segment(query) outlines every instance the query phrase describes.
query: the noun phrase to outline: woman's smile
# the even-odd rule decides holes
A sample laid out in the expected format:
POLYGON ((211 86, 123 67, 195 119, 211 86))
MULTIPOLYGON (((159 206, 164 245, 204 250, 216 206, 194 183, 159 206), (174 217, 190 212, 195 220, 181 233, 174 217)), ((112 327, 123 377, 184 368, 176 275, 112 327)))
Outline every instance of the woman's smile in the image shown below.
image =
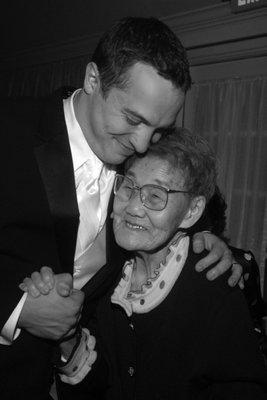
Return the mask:
POLYGON ((127 221, 125 221, 125 223, 126 227, 132 230, 145 230, 147 229, 142 226, 137 224, 133 224, 127 221))

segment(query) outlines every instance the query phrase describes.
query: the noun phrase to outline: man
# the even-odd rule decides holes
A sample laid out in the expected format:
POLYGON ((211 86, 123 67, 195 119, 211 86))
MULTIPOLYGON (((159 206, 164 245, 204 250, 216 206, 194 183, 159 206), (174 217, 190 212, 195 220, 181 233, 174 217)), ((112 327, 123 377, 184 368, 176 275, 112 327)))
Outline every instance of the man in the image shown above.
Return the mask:
MULTIPOLYGON (((52 355, 55 341, 72 335, 79 316, 83 296, 79 289, 83 288, 86 297, 83 314, 88 316, 98 298, 105 293, 119 271, 123 255, 116 248, 109 230, 109 223, 105 226, 108 204, 115 173, 115 165, 119 165, 134 152, 144 153, 150 143, 158 140, 162 129, 174 124, 191 81, 185 50, 172 32, 162 23, 154 19, 127 18, 115 25, 100 41, 86 70, 83 89, 76 91, 65 100, 59 92, 48 100, 2 106, 2 142, 0 160, 2 169, 1 180, 1 227, 0 234, 1 264, 6 278, 1 285, 1 307, 0 386, 3 399, 48 399, 52 375, 52 355), (47 295, 35 299, 20 292, 18 285, 23 278, 44 265, 51 267, 55 273, 66 272, 74 275, 74 290, 70 296, 60 297, 55 288, 47 295), (112 254, 118 258, 118 270, 103 267, 112 254)), ((224 259, 213 274, 213 278, 230 266, 231 256, 226 246, 207 233, 202 240, 200 235, 194 247, 214 249, 204 261, 209 265, 224 255, 224 259)), ((64 280, 57 279, 57 285, 64 284, 64 280)))

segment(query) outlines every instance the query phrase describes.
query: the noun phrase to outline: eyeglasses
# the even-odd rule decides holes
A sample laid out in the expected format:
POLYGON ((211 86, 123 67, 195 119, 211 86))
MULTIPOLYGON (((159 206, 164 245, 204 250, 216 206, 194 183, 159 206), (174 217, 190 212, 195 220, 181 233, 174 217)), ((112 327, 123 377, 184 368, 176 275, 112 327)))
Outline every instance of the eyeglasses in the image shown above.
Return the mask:
POLYGON ((125 201, 129 201, 132 195, 134 189, 139 191, 141 203, 147 208, 152 210, 159 211, 163 210, 166 206, 168 201, 168 197, 169 193, 190 193, 187 191, 167 189, 158 185, 148 184, 141 187, 136 186, 133 181, 129 178, 119 174, 117 174, 115 178, 114 189, 114 193, 120 200, 125 201))

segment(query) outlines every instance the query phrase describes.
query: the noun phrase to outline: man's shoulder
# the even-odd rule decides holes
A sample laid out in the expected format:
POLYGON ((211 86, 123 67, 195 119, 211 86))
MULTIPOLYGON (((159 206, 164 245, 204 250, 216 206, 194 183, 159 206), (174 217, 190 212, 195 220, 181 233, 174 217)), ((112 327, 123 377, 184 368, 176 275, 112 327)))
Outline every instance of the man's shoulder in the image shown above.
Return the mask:
POLYGON ((71 93, 71 88, 60 88, 49 96, 36 99, 37 98, 24 97, 15 99, 5 98, 0 98, 0 121, 3 140, 8 140, 7 136, 12 134, 13 140, 18 140, 18 142, 29 139, 33 144, 35 146, 46 141, 49 141, 57 132, 65 132, 65 121, 63 107, 63 99, 68 97, 71 93))
POLYGON ((44 110, 54 108, 58 104, 61 108, 63 99, 71 95, 75 88, 69 87, 62 87, 47 96, 38 98, 30 97, 8 98, 0 98, 0 116, 3 120, 9 118, 9 120, 22 122, 34 121, 38 121, 44 110))
MULTIPOLYGON (((2 146, 6 149, 11 149, 19 151, 27 147, 31 148, 33 141, 33 132, 36 131, 36 127, 38 123, 41 108, 35 99, 26 98, 20 99, 0 99, 0 115, 1 137, 2 146)), ((1 149, 4 151, 9 151, 7 150, 1 149)))

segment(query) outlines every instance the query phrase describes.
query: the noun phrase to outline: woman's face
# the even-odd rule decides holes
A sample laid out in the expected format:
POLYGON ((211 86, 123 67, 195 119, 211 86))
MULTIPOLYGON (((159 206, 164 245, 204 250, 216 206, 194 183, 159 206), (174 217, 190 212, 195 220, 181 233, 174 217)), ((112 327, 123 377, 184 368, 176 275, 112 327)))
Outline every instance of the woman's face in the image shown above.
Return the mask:
MULTIPOLYGON (((116 240, 119 245, 124 248, 131 251, 142 251, 154 253, 166 246, 171 242, 174 236, 185 217, 189 209, 191 201, 188 195, 183 193, 172 193, 168 195, 168 201, 166 206, 163 210, 159 211, 150 210, 143 205, 140 199, 140 191, 134 190, 130 199, 126 201, 121 200, 117 194, 114 200, 113 212, 114 217, 113 226, 116 240)), ((125 175, 131 179, 138 187, 148 184, 152 184, 159 185, 167 189, 186 190, 183 186, 184 180, 181 171, 175 169, 170 165, 168 161, 159 159, 155 156, 147 156, 141 159, 137 159, 129 169, 125 175)))

